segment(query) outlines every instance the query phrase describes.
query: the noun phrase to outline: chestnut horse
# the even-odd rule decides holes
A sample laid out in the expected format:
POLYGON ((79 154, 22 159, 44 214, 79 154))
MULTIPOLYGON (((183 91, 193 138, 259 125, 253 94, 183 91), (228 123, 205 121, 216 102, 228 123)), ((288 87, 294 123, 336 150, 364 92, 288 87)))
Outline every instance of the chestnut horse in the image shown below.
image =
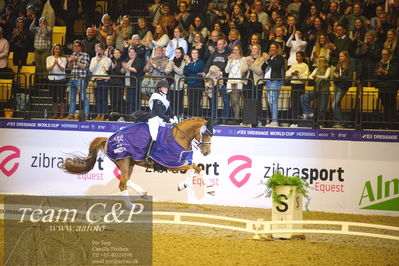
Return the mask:
MULTIPOLYGON (((211 153, 211 142, 213 134, 213 122, 194 117, 183 121, 173 126, 171 130, 171 134, 179 145, 186 151, 191 151, 193 141, 196 148, 205 156, 211 153)), ((94 166, 97 159, 97 154, 101 148, 105 155, 108 143, 109 145, 109 139, 105 137, 96 137, 91 143, 89 149, 89 153, 87 157, 83 157, 67 158, 62 167, 66 172, 74 174, 81 174, 89 172, 94 166)), ((120 179, 119 188, 123 196, 128 196, 127 186, 137 192, 141 197, 145 198, 147 193, 143 188, 129 179, 132 173, 134 165, 136 165, 147 168, 153 168, 154 164, 149 164, 144 160, 137 160, 131 157, 127 157, 119 159, 111 159, 120 170, 121 174, 120 179)), ((187 187, 188 183, 195 173, 203 175, 206 186, 209 182, 205 177, 201 168, 194 164, 183 164, 182 166, 175 168, 164 167, 169 170, 173 171, 188 170, 188 175, 184 182, 179 183, 178 190, 181 190, 187 187)), ((207 193, 212 194, 214 193, 211 186, 207 186, 207 193)), ((126 205, 131 205, 131 202, 125 200, 126 205)))

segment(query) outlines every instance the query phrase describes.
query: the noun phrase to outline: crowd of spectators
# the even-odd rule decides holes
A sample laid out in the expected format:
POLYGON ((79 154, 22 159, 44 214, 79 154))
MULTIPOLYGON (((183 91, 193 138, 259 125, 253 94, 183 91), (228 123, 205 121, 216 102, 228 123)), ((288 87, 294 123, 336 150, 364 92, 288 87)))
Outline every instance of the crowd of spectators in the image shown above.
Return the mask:
MULTIPOLYGON (((17 66, 25 65, 28 51, 34 51, 37 73, 61 74, 70 69, 72 77, 69 81, 70 90, 70 102, 68 118, 73 119, 77 86, 85 88, 88 82, 86 75, 90 72, 103 76, 96 79, 96 120, 104 120, 110 111, 123 112, 121 104, 123 91, 109 91, 109 84, 126 86, 127 113, 137 108, 137 90, 154 87, 151 80, 141 83, 144 75, 169 76, 178 79, 184 77, 188 88, 189 115, 199 115, 203 91, 209 99, 209 108, 215 110, 220 95, 223 102, 222 118, 224 122, 229 118, 240 118, 241 98, 258 100, 258 112, 262 112, 262 91, 265 86, 271 118, 266 126, 279 127, 279 114, 278 99, 281 86, 289 81, 291 88, 292 127, 296 126, 297 117, 305 119, 313 117, 314 112, 308 102, 320 97, 320 117, 325 115, 329 89, 329 80, 333 81, 334 93, 333 109, 336 127, 345 126, 340 106, 343 98, 355 78, 365 83, 372 79, 375 86, 379 88, 385 121, 397 121, 396 100, 398 83, 386 81, 397 79, 399 54, 399 0, 224 0, 192 1, 188 0, 166 1, 156 0, 148 5, 149 16, 140 18, 132 23, 129 14, 113 17, 104 13, 101 20, 89 25, 84 40, 73 40, 71 36, 67 36, 67 43, 73 43, 73 52, 65 58, 58 46, 51 47, 51 35, 52 29, 47 17, 41 17, 44 1, 11 0, 6 3, 0 19, 0 72, 7 68, 8 50, 14 52, 13 64, 17 66), (305 81, 314 78, 315 91, 305 93, 305 81), (216 81, 221 78, 227 79, 223 84, 205 82, 198 77, 206 77, 216 81), (111 110, 108 110, 108 92, 111 97, 111 110), (110 75, 124 75, 125 78, 109 78, 110 75), (212 89, 216 84, 220 94, 212 89), (190 88, 203 88, 204 91, 196 90, 190 88)), ((183 110, 182 86, 172 85, 171 98, 172 106, 183 110)), ((65 109, 65 97, 58 92, 53 94, 54 106, 54 118, 60 117, 60 108, 65 109)), ((73 1, 54 1, 49 1, 56 13, 69 10, 73 1)), ((72 28, 70 19, 65 19, 69 32, 72 28)), ((59 83, 61 79, 49 76, 52 82, 59 83)), ((88 116, 89 106, 85 102, 84 112, 88 116)))

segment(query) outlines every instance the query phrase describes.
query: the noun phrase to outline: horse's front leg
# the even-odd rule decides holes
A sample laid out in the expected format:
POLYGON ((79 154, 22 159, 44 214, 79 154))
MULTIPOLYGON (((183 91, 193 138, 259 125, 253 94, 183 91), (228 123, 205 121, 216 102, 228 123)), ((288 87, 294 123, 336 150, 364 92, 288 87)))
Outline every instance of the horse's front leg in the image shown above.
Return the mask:
POLYGON ((178 169, 181 170, 187 170, 187 175, 184 181, 183 181, 178 184, 178 191, 181 191, 185 189, 191 184, 192 184, 192 178, 193 178, 195 174, 199 174, 201 178, 204 182, 206 190, 206 194, 207 193, 214 196, 215 192, 214 188, 204 170, 193 163, 192 165, 186 165, 181 168, 178 169))

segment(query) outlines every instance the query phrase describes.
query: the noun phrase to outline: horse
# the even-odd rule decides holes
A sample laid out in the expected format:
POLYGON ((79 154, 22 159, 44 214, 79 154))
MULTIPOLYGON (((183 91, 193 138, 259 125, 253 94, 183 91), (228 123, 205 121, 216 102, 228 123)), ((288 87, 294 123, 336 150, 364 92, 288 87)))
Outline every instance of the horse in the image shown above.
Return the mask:
MULTIPOLYGON (((147 193, 142 187, 130 180, 134 165, 147 168, 154 168, 159 164, 168 170, 175 171, 181 171, 186 170, 188 174, 187 178, 178 185, 179 192, 187 187, 188 183, 195 174, 199 174, 203 177, 208 194, 214 194, 212 186, 210 186, 203 169, 191 163, 193 142, 195 147, 199 149, 202 155, 206 156, 211 153, 211 144, 214 122, 205 120, 197 117, 192 117, 172 126, 171 130, 164 127, 161 127, 151 155, 151 165, 145 158, 146 152, 148 147, 147 144, 150 138, 147 123, 136 123, 117 132, 109 138, 103 137, 98 137, 91 141, 89 148, 89 152, 87 157, 76 157, 66 159, 62 167, 66 172, 74 174, 83 174, 89 172, 94 166, 97 159, 97 155, 100 150, 120 169, 120 177, 119 188, 122 196, 129 196, 127 188, 129 187, 134 190, 143 198, 147 198, 147 193), (176 154, 176 148, 169 152, 169 156, 178 160, 178 163, 162 162, 163 156, 156 157, 153 153, 159 152, 162 156, 168 149, 167 145, 158 144, 160 139, 169 143, 177 143, 176 147, 181 148, 180 154, 176 154), (127 135, 130 132, 132 134, 129 143, 127 135), (144 135, 148 135, 148 139, 139 139, 144 135), (181 161, 182 155, 185 155, 186 161, 181 161), (133 152, 129 152, 132 148, 133 152)), ((130 201, 125 198, 125 203, 128 207, 132 206, 130 201)))

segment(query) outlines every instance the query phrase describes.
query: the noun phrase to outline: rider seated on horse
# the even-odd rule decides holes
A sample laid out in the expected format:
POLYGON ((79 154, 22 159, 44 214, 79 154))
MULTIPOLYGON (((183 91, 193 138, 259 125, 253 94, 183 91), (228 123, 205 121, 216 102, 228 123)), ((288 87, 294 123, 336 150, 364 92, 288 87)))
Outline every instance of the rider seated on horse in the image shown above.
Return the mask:
POLYGON ((149 142, 145 161, 149 163, 149 156, 151 152, 153 146, 157 139, 158 131, 160 126, 164 127, 165 123, 178 123, 177 117, 173 113, 171 109, 169 100, 168 100, 167 96, 170 86, 166 80, 162 80, 158 82, 156 90, 151 96, 149 100, 149 107, 151 111, 148 116, 148 124, 151 138, 149 142))

